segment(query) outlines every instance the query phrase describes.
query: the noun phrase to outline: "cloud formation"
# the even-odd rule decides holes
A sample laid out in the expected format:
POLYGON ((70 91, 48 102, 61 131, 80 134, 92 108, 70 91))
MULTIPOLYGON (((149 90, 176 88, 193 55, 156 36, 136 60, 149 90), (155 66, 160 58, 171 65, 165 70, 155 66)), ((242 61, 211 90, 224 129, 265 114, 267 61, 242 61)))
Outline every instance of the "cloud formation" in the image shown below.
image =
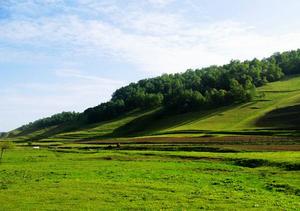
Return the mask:
MULTIPOLYGON (((61 0, 43 1, 43 4, 28 0, 21 4, 16 4, 13 8, 17 11, 26 11, 26 7, 34 18, 19 19, 19 18, 3 22, 0 27, 0 40, 7 43, 39 49, 41 54, 50 54, 49 48, 67 59, 76 55, 92 56, 96 58, 106 56, 113 60, 126 62, 136 66, 139 70, 154 74, 183 71, 188 68, 193 68, 215 64, 221 64, 232 59, 249 59, 255 56, 262 57, 277 51, 287 50, 300 45, 300 30, 296 30, 292 33, 284 34, 267 35, 259 34, 253 26, 249 26, 235 21, 227 20, 209 23, 199 23, 188 20, 180 13, 161 12, 157 10, 145 11, 144 5, 131 3, 125 9, 115 3, 92 1, 79 1, 78 5, 69 5, 61 0), (46 5, 53 9, 57 8, 66 12, 45 16, 39 16, 39 9, 46 5), (94 11, 100 12, 95 15, 94 11)), ((173 1, 167 0, 147 0, 151 4, 167 5, 173 1)))

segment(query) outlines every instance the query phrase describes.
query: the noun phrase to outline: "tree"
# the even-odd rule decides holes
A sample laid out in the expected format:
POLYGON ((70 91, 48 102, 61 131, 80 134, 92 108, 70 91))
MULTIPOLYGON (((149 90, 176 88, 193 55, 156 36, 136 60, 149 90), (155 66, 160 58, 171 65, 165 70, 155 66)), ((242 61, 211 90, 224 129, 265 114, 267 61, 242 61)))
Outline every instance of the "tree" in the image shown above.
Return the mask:
POLYGON ((13 148, 13 143, 9 141, 0 141, 0 162, 2 161, 3 155, 5 151, 10 149, 13 148))
POLYGON ((249 95, 248 97, 247 92, 244 88, 237 80, 233 79, 231 80, 230 81, 230 92, 229 92, 231 96, 232 100, 232 102, 247 102, 249 99, 249 95))
POLYGON ((167 110, 169 110, 182 113, 182 112, 186 112, 198 110, 202 108, 202 107, 205 103, 205 99, 201 93, 197 91, 188 90, 185 90, 181 91, 177 91, 166 97, 164 101, 164 105, 167 110))
POLYGON ((145 109, 158 107, 159 106, 162 104, 163 100, 163 95, 161 94, 145 94, 141 100, 141 107, 145 109))
POLYGON ((210 106, 214 107, 218 107, 224 105, 226 105, 227 101, 227 96, 228 94, 226 90, 220 89, 222 90, 218 90, 214 88, 210 90, 207 90, 205 94, 206 100, 209 104, 210 106))

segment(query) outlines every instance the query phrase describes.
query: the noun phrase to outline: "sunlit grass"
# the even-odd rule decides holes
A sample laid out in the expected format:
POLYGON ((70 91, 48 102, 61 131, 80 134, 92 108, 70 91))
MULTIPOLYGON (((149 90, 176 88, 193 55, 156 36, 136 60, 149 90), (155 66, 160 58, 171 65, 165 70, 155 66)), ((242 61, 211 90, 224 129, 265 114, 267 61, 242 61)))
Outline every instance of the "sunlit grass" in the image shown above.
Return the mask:
POLYGON ((283 168, 268 166, 254 168, 242 167, 227 159, 255 159, 260 158, 275 162, 299 162, 299 153, 280 152, 276 153, 213 153, 196 152, 192 153, 181 152, 106 151, 94 152, 60 153, 56 151, 24 149, 17 148, 13 151, 9 151, 5 154, 3 162, 0 166, 0 197, 1 209, 6 210, 106 210, 146 209, 197 210, 202 209, 211 210, 296 210, 300 207, 299 198, 300 177, 298 171, 288 171, 283 168))

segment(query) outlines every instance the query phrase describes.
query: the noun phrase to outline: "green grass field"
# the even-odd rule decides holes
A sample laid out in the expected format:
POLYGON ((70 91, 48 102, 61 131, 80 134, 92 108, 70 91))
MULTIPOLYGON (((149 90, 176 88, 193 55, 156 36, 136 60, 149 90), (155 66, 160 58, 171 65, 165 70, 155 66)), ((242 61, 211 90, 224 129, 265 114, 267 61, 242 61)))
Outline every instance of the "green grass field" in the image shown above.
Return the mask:
POLYGON ((257 97, 253 102, 225 107, 213 110, 165 116, 158 115, 159 109, 144 112, 136 110, 117 119, 90 125, 79 122, 30 131, 15 130, 10 137, 3 139, 14 141, 17 148, 5 152, 0 168, 0 210, 201 210, 300 210, 300 141, 299 136, 300 76, 269 84, 258 89, 257 97), (33 149, 32 146, 40 146, 42 149, 33 149))
POLYGON ((100 151, 95 150, 89 151, 81 150, 65 153, 42 149, 36 150, 28 148, 18 148, 5 152, 3 161, 0 165, 0 196, 1 210, 159 210, 163 209, 174 210, 300 210, 300 172, 287 167, 291 165, 299 168, 300 162, 300 155, 296 152, 255 152, 233 153, 194 152, 134 151, 114 151, 110 150, 100 151))

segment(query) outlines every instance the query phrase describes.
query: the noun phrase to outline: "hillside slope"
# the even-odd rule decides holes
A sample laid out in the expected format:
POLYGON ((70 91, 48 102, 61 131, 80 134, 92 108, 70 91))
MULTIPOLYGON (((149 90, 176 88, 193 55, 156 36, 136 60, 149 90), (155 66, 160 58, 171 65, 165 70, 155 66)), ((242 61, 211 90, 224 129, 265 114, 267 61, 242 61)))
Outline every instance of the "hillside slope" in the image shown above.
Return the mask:
POLYGON ((164 136, 186 137, 213 134, 223 135, 226 134, 279 134, 288 135, 293 134, 298 127, 300 115, 299 109, 300 103, 300 76, 292 77, 276 82, 270 83, 258 89, 256 100, 248 103, 224 107, 201 112, 192 112, 183 114, 171 115, 161 115, 158 109, 145 112, 135 111, 116 119, 99 123, 88 125, 80 125, 72 126, 62 125, 58 127, 50 127, 27 134, 17 133, 11 139, 25 142, 31 140, 41 142, 45 144, 54 144, 64 142, 83 141, 87 140, 118 139, 125 137, 164 136))
MULTIPOLYGON (((170 131, 177 132, 185 130, 200 130, 223 131, 234 131, 260 129, 285 129, 297 126, 296 121, 294 126, 292 122, 286 121, 279 124, 277 118, 275 123, 271 121, 276 119, 267 117, 273 110, 281 109, 281 118, 286 120, 290 113, 290 109, 283 109, 290 106, 294 106, 300 103, 300 76, 297 77, 289 78, 281 81, 270 83, 258 89, 258 96, 263 96, 262 98, 258 98, 252 102, 226 108, 219 109, 203 114, 199 113, 184 115, 178 118, 189 120, 190 119, 189 115, 194 116, 200 115, 198 117, 186 124, 170 127, 164 130, 165 132, 170 131), (265 121, 260 120, 266 118, 269 120, 268 124, 264 124, 265 121)), ((295 118, 299 117, 300 113, 294 109, 294 116, 295 118)))
POLYGON ((300 102, 300 76, 286 78, 282 81, 274 82, 259 88, 256 99, 251 102, 242 104, 229 106, 202 112, 194 112, 176 115, 163 116, 155 115, 146 116, 136 119, 132 122, 118 129, 118 132, 123 132, 123 135, 155 135, 178 136, 188 136, 214 134, 264 134, 268 135, 277 134, 290 135, 295 133, 299 126, 300 111, 298 110, 300 102))

